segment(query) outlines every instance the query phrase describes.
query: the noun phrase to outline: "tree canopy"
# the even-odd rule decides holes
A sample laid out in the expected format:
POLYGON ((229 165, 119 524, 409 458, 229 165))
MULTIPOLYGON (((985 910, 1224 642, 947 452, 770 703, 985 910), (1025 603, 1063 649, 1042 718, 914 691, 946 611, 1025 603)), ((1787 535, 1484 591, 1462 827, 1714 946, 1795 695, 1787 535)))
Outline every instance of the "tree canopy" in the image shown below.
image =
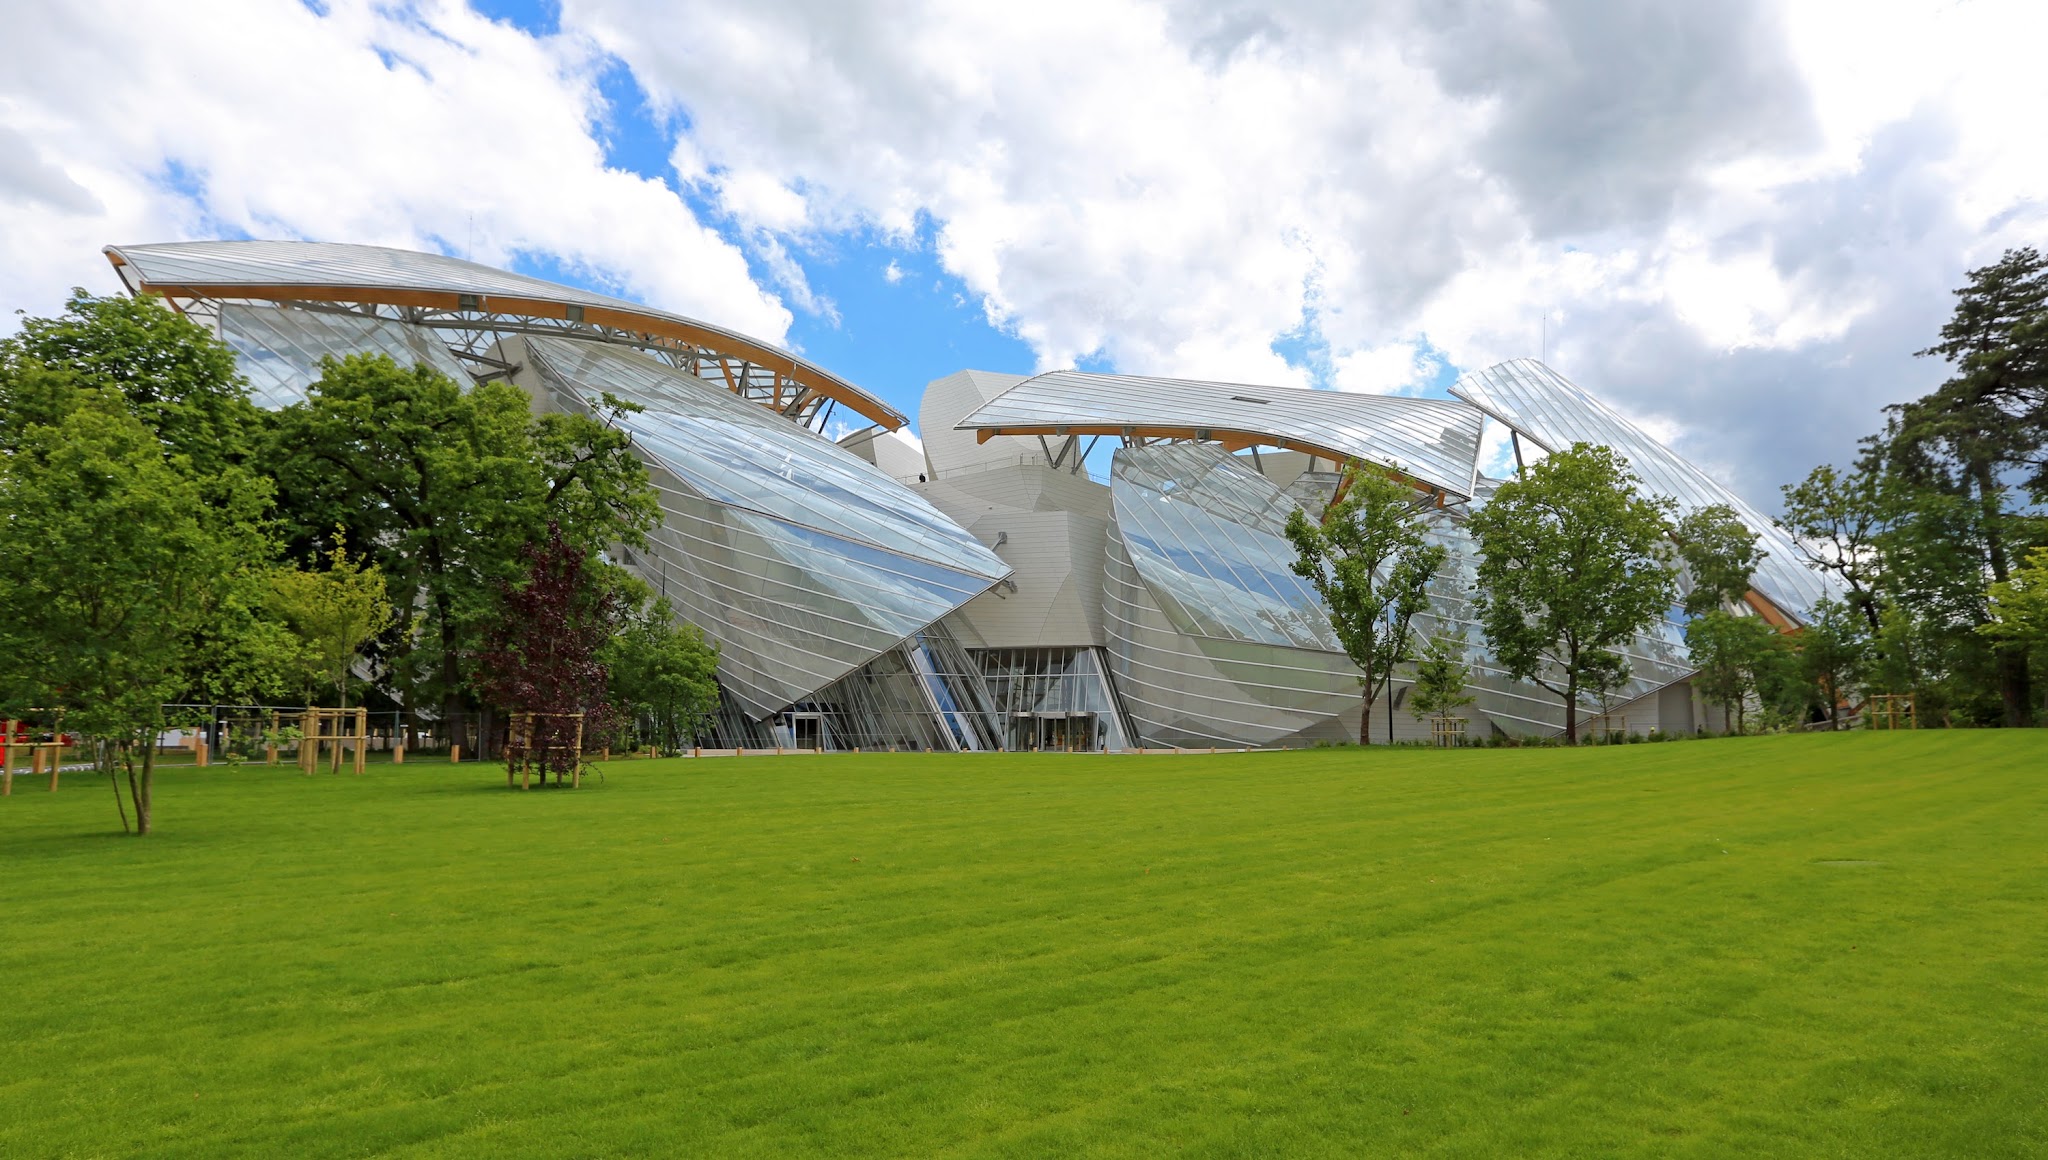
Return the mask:
POLYGON ((1670 609, 1676 592, 1667 542, 1669 501, 1643 496, 1627 466, 1611 449, 1581 443, 1550 455, 1498 489, 1468 522, 1480 552, 1475 598, 1479 619, 1497 661, 1514 677, 1535 682, 1562 699, 1567 739, 1576 741, 1580 698, 1619 688, 1630 672, 1621 648, 1670 609))
POLYGON ((1347 477, 1347 494, 1313 522, 1299 508, 1289 515, 1285 532, 1299 554, 1292 569, 1315 587, 1328 610, 1330 625, 1350 658, 1363 672, 1360 744, 1369 743, 1371 706, 1390 683, 1394 668, 1410 658, 1412 618, 1427 609, 1429 583, 1446 558, 1446 549, 1426 542, 1427 530, 1421 518, 1422 500, 1408 486, 1379 474, 1354 468, 1347 477))
POLYGON ((647 724, 657 745, 672 752, 688 746, 708 726, 720 699, 715 679, 718 653, 695 626, 677 619, 667 599, 658 599, 630 616, 604 656, 610 672, 612 702, 620 712, 647 724))
POLYGON ((63 707, 65 726, 98 742, 102 768, 112 777, 117 762, 124 771, 139 833, 151 832, 155 742, 167 722, 163 706, 201 685, 242 697, 276 690, 281 662, 294 648, 277 627, 256 617, 274 548, 261 517, 271 498, 266 482, 241 470, 215 476, 209 489, 166 462, 158 438, 106 391, 90 390, 69 407, 59 422, 20 429, 13 452, 0 456, 0 509, 6 512, 6 542, 0 545, 0 685, 9 708, 63 707))
POLYGON ((624 432, 604 420, 627 406, 615 400, 596 399, 596 415, 549 413, 536 416, 525 392, 505 382, 485 382, 466 389, 427 366, 404 368, 383 355, 364 355, 328 362, 306 401, 277 414, 270 452, 294 551, 317 552, 335 527, 363 549, 389 585, 397 617, 383 639, 383 660, 400 702, 414 709, 437 704, 443 722, 455 736, 477 692, 466 664, 480 628, 494 617, 502 591, 528 574, 527 547, 558 534, 567 546, 587 555, 614 544, 641 546, 660 515, 646 472, 624 432))

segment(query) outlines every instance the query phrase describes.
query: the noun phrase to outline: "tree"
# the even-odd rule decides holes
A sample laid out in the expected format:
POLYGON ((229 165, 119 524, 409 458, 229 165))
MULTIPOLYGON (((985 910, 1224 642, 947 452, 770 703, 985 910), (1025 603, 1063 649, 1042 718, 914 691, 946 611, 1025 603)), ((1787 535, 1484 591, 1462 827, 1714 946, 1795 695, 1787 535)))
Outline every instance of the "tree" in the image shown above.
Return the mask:
POLYGON ((1800 671, 1826 715, 1831 729, 1840 728, 1840 707, 1861 680, 1869 650, 1869 634, 1864 617, 1845 602, 1824 598, 1813 606, 1808 623, 1795 640, 1800 671))
POLYGON ((1956 306, 1937 343, 1916 354, 1942 358, 1954 368, 1951 377, 1932 395, 1903 410, 1925 420, 1931 411, 1951 417, 1946 434, 1966 433, 1984 443, 1977 451, 1985 458, 2032 470, 2029 486, 2038 497, 2048 491, 2048 365, 2048 258, 2032 246, 2006 250, 1999 262, 1968 272, 1968 283, 1955 291, 1956 306))
POLYGON ((2032 550, 2007 581, 1991 585, 1988 595, 1992 619, 1977 629, 1982 635, 2027 648, 2048 647, 2048 546, 2032 550))
POLYGON ((465 667, 478 633, 498 611, 502 591, 528 577, 527 544, 549 540, 551 524, 566 544, 586 554, 617 544, 642 547, 660 512, 646 473, 625 432, 607 422, 631 406, 609 397, 593 400, 597 416, 553 413, 535 417, 526 393, 505 382, 489 382, 466 389, 428 367, 403 368, 385 356, 366 355, 328 361, 305 402, 278 413, 272 450, 282 502, 297 552, 318 555, 330 530, 339 526, 379 569, 389 587, 397 620, 382 642, 382 658, 398 698, 411 710, 438 700, 443 727, 459 741, 465 711, 477 692, 465 667))
POLYGON ((1801 484, 1783 486, 1784 514, 1776 523, 1798 542, 1810 568, 1839 577, 1847 588, 1849 603, 1864 619, 1870 632, 1877 632, 1879 620, 1877 585, 1883 568, 1878 546, 1885 526, 1883 516, 1882 471, 1857 468, 1842 473, 1829 464, 1815 467, 1801 484))
POLYGON ((0 511, 6 512, 0 554, 0 688, 10 705, 64 705, 66 726, 94 740, 100 768, 112 779, 124 772, 139 835, 153 829, 153 771, 157 738, 166 725, 164 705, 190 687, 212 652, 232 645, 231 632, 260 627, 234 612, 252 606, 274 549, 260 517, 271 499, 266 482, 239 470, 222 472, 207 489, 166 462, 162 443, 113 393, 94 389, 69 402, 60 421, 14 431, 15 449, 0 458, 0 511))
MULTIPOLYGON (((119 393, 128 411, 160 440, 162 455, 190 478, 211 479, 228 465, 246 463, 261 423, 260 412, 249 400, 231 352, 204 327, 167 308, 156 297, 97 297, 75 289, 62 315, 54 319, 26 318, 18 334, 0 343, 0 363, 31 362, 59 370, 70 386, 82 389, 102 388, 119 393)), ((45 411, 44 422, 55 418, 45 411)))
POLYGON ((1886 466, 1884 529, 1880 542, 1884 570, 1880 577, 1880 631, 1874 635, 1880 653, 1896 647, 1910 650, 1910 657, 1881 658, 1880 671, 1896 674, 1914 673, 1912 684, 1891 691, 1915 693, 1923 721, 1960 719, 1979 724, 2014 724, 2011 698, 2017 695, 2013 667, 2024 665, 2024 650, 1975 631, 1991 619, 1987 590, 1997 580, 1987 549, 1993 521, 2015 546, 2037 536, 2023 512, 1992 512, 1947 469, 1900 436, 1900 424, 1893 423, 1882 442, 1886 466))
POLYGON ((1686 614, 1696 617, 1738 603, 1750 590, 1755 568, 1767 554, 1757 547, 1757 537, 1727 504, 1715 504, 1688 513, 1677 525, 1672 534, 1693 585, 1682 603, 1686 614))
POLYGON ((1311 522, 1299 508, 1289 515, 1285 533, 1299 554, 1292 571, 1309 581, 1323 599, 1333 630, 1350 658, 1362 671, 1363 702, 1359 743, 1369 744, 1371 706, 1390 684, 1393 668, 1410 657, 1412 617, 1427 608, 1428 584, 1447 556, 1445 548, 1427 543, 1417 495, 1403 483, 1353 467, 1344 498, 1327 509, 1320 523, 1311 522))
MULTIPOLYGON (((1911 487, 1967 501, 1975 511, 1969 523, 1942 529, 1960 542, 1981 572, 1972 588, 1981 594, 1986 582, 2007 583, 2013 559, 2023 552, 2033 517, 2010 503, 2010 473, 2024 471, 2036 500, 2048 493, 2048 258, 2030 248, 2007 251, 1998 263, 1971 271, 1938 343, 1918 353, 1946 360, 1952 374, 1937 390, 1918 400, 1891 408, 1898 420, 1883 451, 1888 467, 1911 487)), ((2025 647, 2003 640, 1994 644, 1997 683, 2007 726, 2032 724, 2031 676, 2025 647)), ((1989 608, 1980 601, 1972 616, 1972 628, 1989 621, 1989 608)))
POLYGON ((604 736, 612 729, 612 709, 608 697, 609 673, 603 656, 622 619, 622 589, 599 575, 590 552, 567 541, 558 525, 549 525, 546 541, 528 545, 521 553, 527 573, 520 583, 500 585, 498 614, 484 634, 475 659, 482 693, 494 704, 510 712, 535 714, 525 742, 539 756, 542 773, 570 774, 581 757, 575 746, 579 736, 604 736), (581 730, 568 717, 581 713, 581 730))
POLYGON ((1695 681, 1704 699, 1721 706, 1732 732, 1747 732, 1747 704, 1753 695, 1764 702, 1778 674, 1785 649, 1783 638, 1758 616, 1734 614, 1718 609, 1690 619, 1685 628, 1686 645, 1697 672, 1695 681))
POLYGON ((1419 721, 1431 715, 1447 721, 1453 711, 1474 701, 1474 697, 1466 692, 1470 670, 1465 660, 1465 642, 1462 637, 1439 634, 1428 638, 1416 663, 1414 686, 1409 696, 1410 711, 1419 721))
POLYGON ((327 570, 282 569, 271 577, 271 605, 305 644, 309 674, 333 682, 340 707, 347 708, 347 675, 365 644, 392 623, 393 611, 380 570, 348 555, 344 533, 337 532, 327 570))
POLYGON ((642 608, 613 639, 605 655, 611 678, 611 700, 620 712, 650 723, 657 746, 674 751, 686 747, 708 726, 717 707, 719 695, 716 682, 717 650, 694 625, 677 620, 667 599, 659 599, 642 608))
POLYGON ((1639 494, 1635 478, 1611 449, 1580 443, 1549 456, 1515 480, 1504 483, 1467 524, 1479 547, 1475 604, 1492 652, 1511 676, 1539 684, 1563 700, 1566 738, 1575 743, 1580 696, 1620 687, 1630 670, 1618 649, 1656 621, 1672 605, 1676 584, 1667 560, 1668 502, 1639 494))

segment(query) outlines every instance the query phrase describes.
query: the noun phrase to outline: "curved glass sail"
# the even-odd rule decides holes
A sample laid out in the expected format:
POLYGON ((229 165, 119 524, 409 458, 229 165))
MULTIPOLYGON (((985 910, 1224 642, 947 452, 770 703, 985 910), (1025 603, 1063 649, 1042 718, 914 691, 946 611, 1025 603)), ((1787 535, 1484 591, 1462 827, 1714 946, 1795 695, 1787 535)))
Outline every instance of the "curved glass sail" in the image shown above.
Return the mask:
POLYGON ((557 406, 587 410, 590 399, 604 391, 646 408, 616 419, 651 468, 666 516, 653 558, 634 565, 721 646, 720 675, 749 714, 757 718, 776 712, 840 678, 964 604, 1010 573, 1000 558, 916 495, 843 448, 674 368, 624 348, 563 339, 525 338, 523 354, 557 406))
POLYGON ((1757 536, 1766 555, 1753 578, 1756 589, 1787 613, 1804 620, 1817 600, 1832 593, 1828 580, 1802 565, 1798 545, 1761 512, 1561 375, 1536 360, 1519 358, 1470 375, 1453 386, 1450 391, 1550 452, 1581 442, 1607 446, 1623 456, 1649 491, 1676 500, 1682 509, 1728 504, 1757 536))
MULTIPOLYGON (((1284 744, 1357 738, 1361 674, 1342 651, 1314 587, 1291 571, 1296 553, 1281 531, 1298 498, 1214 445, 1182 444, 1120 449, 1112 465, 1113 526, 1105 580, 1105 621, 1116 682, 1144 744, 1199 747, 1284 744)), ((1477 562, 1476 546, 1465 529, 1465 505, 1426 512, 1429 538, 1446 549, 1447 559, 1431 584, 1430 609, 1412 626, 1418 636, 1446 634, 1464 640, 1477 708, 1506 733, 1548 733, 1563 726, 1559 696, 1540 685, 1511 678, 1487 656, 1471 602, 1477 562)), ((1666 619, 1639 636, 1625 649, 1632 676, 1609 700, 1620 705, 1690 674, 1679 626, 1666 619)), ((1396 696, 1409 685, 1406 668, 1397 671, 1396 696)), ((1494 482, 1482 479, 1474 490, 1489 493, 1494 482)))
POLYGON ((1131 432, 1291 447, 1342 460, 1353 459, 1384 466, 1457 498, 1469 497, 1476 472, 1483 418, 1474 408, 1454 401, 1056 370, 1026 380, 969 414, 956 427, 1000 433, 1131 432))
POLYGON ((258 240, 206 241, 107 246, 104 251, 131 292, 224 302, 251 300, 374 305, 402 310, 406 320, 477 334, 505 330, 509 320, 582 327, 584 337, 646 346, 654 338, 705 347, 706 361, 729 371, 729 358, 775 372, 775 408, 802 407, 810 396, 828 397, 893 430, 907 422, 904 416, 851 383, 791 353, 720 326, 618 298, 439 254, 360 244, 258 240), (788 376, 789 401, 784 401, 782 376, 788 376))

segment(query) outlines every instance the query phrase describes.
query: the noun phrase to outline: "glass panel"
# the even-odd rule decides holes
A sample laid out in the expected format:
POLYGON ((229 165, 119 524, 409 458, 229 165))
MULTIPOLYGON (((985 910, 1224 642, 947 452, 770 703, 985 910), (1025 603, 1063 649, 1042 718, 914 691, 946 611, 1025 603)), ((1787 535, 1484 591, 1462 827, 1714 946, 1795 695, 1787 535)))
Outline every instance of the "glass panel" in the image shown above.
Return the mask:
POLYGON ((1803 566, 1797 543, 1744 500, 1552 369, 1535 360, 1523 359, 1503 363, 1466 377, 1450 390, 1549 451, 1584 442, 1607 446, 1623 456, 1648 490, 1676 501, 1682 512, 1715 504, 1728 504, 1758 537, 1760 546, 1768 553, 1755 574, 1755 587, 1786 611, 1802 618, 1834 587, 1832 580, 1803 566))

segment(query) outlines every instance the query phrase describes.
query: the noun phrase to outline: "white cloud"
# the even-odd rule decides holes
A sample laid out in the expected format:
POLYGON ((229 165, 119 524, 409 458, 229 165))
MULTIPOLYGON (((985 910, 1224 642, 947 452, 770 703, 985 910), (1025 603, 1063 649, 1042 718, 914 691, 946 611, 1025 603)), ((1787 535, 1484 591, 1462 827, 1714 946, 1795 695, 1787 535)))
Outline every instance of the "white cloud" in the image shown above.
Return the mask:
POLYGON ((1433 382, 1441 366, 1440 360, 1430 352, 1427 346, 1416 340, 1392 342, 1382 346, 1351 351, 1335 359, 1330 378, 1333 386, 1341 390, 1380 394, 1418 394, 1433 382))
POLYGON ((928 250, 989 318, 1030 343, 1045 366, 1095 357, 1126 371, 1396 392, 1505 358, 1548 352, 1554 364, 1768 503, 1774 483, 1847 450, 1884 404, 1927 388, 1941 368, 1909 358, 1939 324, 1961 270, 2039 237, 2048 218, 2048 160, 2030 120, 2048 101, 2048 75, 2032 59, 2048 31, 2048 6, 2026 0, 1532 0, 1497 6, 1414 0, 1052 0, 1026 5, 916 0, 564 0, 560 36, 536 38, 443 0, 400 6, 337 0, 325 19, 298 5, 214 0, 178 5, 8 5, 0 26, 0 283, 8 302, 48 311, 71 280, 112 281, 88 256, 103 242, 240 232, 462 247, 473 216, 479 260, 538 254, 659 304, 779 340, 797 308, 834 318, 803 266, 848 229, 928 250), (620 57, 659 108, 691 126, 669 155, 676 175, 728 214, 767 282, 662 183, 608 168, 592 130, 608 116, 593 78, 620 57), (1306 344, 1313 367, 1290 366, 1275 345, 1306 344))
POLYGON ((544 257, 616 290, 778 342, 788 333, 789 310, 752 282, 743 255, 696 219, 663 183, 608 167, 591 128, 605 113, 593 79, 600 60, 587 41, 571 36, 540 39, 484 19, 454 0, 427 0, 398 9, 360 0, 333 0, 325 17, 292 3, 133 4, 89 2, 8 6, 0 26, 0 152, 29 159, 0 166, 0 196, 12 202, 0 240, 0 299, 39 312, 50 312, 73 281, 110 291, 115 283, 96 253, 104 244, 232 233, 462 250, 472 243, 477 260, 505 264, 521 253, 544 257))
POLYGON ((812 229, 862 222, 900 234, 923 212, 936 224, 938 260, 1050 366, 1095 353, 1122 370, 1291 383, 1303 376, 1272 353, 1275 340, 1308 331, 1328 380, 1346 389, 1407 390, 1434 373, 1413 352, 1418 334, 1461 370, 1537 352, 1548 313, 1552 361, 1619 406, 1671 425, 1703 460, 1729 462, 1753 496, 1876 425, 1876 406, 1923 387, 1931 368, 1909 361, 1901 327, 1929 333, 1960 270, 2039 226, 2048 152, 2031 148, 2027 111, 2048 104, 2048 74, 2030 64, 2048 8, 2018 0, 1995 2, 1544 0, 1500 7, 1385 0, 1376 3, 1095 0, 1018 5, 765 0, 740 8, 704 0, 568 0, 563 20, 626 59, 656 99, 688 111, 705 157, 804 191, 812 229), (1758 432, 1753 417, 1792 407, 1813 419, 1758 432))
POLYGON ((893 285, 901 282, 906 274, 893 258, 885 266, 882 273, 885 282, 893 285))

